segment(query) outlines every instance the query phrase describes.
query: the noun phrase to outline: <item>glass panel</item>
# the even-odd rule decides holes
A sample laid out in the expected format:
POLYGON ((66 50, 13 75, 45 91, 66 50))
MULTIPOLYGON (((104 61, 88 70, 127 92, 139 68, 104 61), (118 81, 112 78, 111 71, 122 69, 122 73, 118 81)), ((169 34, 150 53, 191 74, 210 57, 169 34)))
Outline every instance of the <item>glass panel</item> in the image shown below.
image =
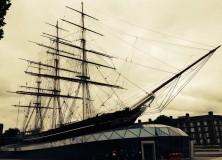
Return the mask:
POLYGON ((169 132, 171 136, 179 136, 180 134, 180 132, 179 134, 177 130, 174 130, 174 128, 169 128, 169 132))
MULTIPOLYGON (((84 140, 83 137, 77 137, 77 143, 81 143, 85 141, 84 140)), ((92 140, 90 141, 95 141, 94 137, 92 136, 93 137, 89 137, 91 138, 87 141, 92 140)))
POLYGON ((161 128, 163 127, 159 128, 159 130, 160 134, 158 135, 165 136, 169 136, 170 135, 169 132, 168 128, 161 128))
POLYGON ((169 135, 169 131, 168 128, 161 128, 159 129, 167 135, 169 135))
POLYGON ((129 129, 129 131, 131 131, 134 135, 135 133, 135 136, 139 137, 140 131, 140 129, 138 128, 136 129, 129 129))
POLYGON ((84 136, 86 140, 87 142, 88 140, 92 135, 87 135, 85 136, 84 136))
POLYGON ((155 135, 150 134, 150 133, 143 129, 141 129, 140 136, 141 137, 151 137, 155 135))
POLYGON ((145 130, 150 133, 150 134, 155 135, 155 128, 144 128, 144 130, 145 130))
POLYGON ((92 142, 95 141, 95 140, 94 136, 91 136, 88 140, 88 142, 92 142))
POLYGON ((216 125, 215 127, 215 131, 218 131, 218 127, 216 125))
POLYGON ((131 138, 136 137, 136 135, 129 131, 127 131, 125 135, 125 138, 131 138))
POLYGON ((160 128, 155 128, 155 135, 158 136, 162 136, 162 133, 160 132, 160 128))
POLYGON ((206 136, 209 137, 209 133, 206 133, 206 136))
POLYGON ((104 134, 109 140, 113 132, 104 132, 103 134, 104 134))
POLYGON ((186 133, 181 130, 182 129, 177 128, 177 130, 181 136, 188 136, 186 133))
POLYGON ((110 139, 122 139, 122 137, 118 134, 115 132, 114 131, 110 139))
POLYGON ((194 140, 194 144, 198 143, 196 142, 198 141, 194 140))
POLYGON ((210 143, 210 139, 207 139, 207 143, 209 144, 210 143))
POLYGON ((101 133, 97 133, 99 134, 93 134, 93 135, 97 141, 101 135, 101 133))
POLYGON ((127 130, 118 130, 120 131, 115 131, 116 133, 120 135, 120 136, 124 138, 126 131, 127 130))
POLYGON ((108 139, 103 133, 99 138, 98 140, 100 141, 104 140, 108 140, 108 139))
POLYGON ((200 139, 200 144, 203 144, 203 139, 200 139))
POLYGON ((165 127, 169 127, 167 125, 159 124, 154 124, 153 127, 158 128, 165 127))

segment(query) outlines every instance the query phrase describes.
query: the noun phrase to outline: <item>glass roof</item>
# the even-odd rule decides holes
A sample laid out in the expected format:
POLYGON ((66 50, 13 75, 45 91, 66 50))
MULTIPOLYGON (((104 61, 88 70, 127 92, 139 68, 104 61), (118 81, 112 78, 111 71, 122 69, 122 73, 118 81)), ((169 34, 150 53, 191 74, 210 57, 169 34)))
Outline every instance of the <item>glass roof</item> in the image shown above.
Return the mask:
POLYGON ((173 127, 160 124, 137 124, 127 127, 114 129, 96 133, 90 135, 86 135, 78 137, 75 138, 76 142, 71 142, 74 143, 80 143, 79 140, 80 139, 84 139, 84 142, 102 141, 106 140, 119 139, 130 138, 149 137, 153 137, 172 136, 188 136, 187 134, 180 129, 178 128, 173 127))

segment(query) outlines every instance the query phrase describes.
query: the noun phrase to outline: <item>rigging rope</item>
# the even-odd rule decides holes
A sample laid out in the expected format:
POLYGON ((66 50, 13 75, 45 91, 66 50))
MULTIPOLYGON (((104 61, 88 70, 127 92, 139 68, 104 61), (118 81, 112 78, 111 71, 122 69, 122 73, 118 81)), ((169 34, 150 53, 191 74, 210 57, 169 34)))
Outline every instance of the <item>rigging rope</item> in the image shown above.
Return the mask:
POLYGON ((196 47, 186 45, 175 43, 168 42, 157 40, 152 39, 144 37, 137 36, 130 33, 128 33, 126 32, 113 27, 101 22, 99 23, 103 25, 104 25, 109 28, 110 28, 119 33, 123 34, 136 38, 142 39, 146 41, 150 41, 162 44, 171 45, 177 46, 178 47, 182 47, 201 50, 207 51, 210 51, 211 49, 196 47))
MULTIPOLYGON (((96 67, 99 72, 102 76, 106 82, 107 83, 109 82, 107 80, 99 69, 100 68, 96 67)), ((115 94, 119 100, 121 102, 123 101, 119 98, 119 96, 118 95, 113 88, 110 89, 114 92, 112 93, 115 94)), ((120 106, 124 108, 126 107, 126 105, 125 107, 123 103, 123 106, 120 106)), ((115 69, 114 71, 116 71, 115 69)), ((115 82, 114 84, 116 84, 115 82)), ((111 96, 110 95, 110 97, 111 97, 111 96)), ((121 103, 121 104, 122 104, 122 103, 121 103)))
MULTIPOLYGON (((146 111, 143 115, 147 115, 155 113, 160 112, 175 98, 181 91, 191 80, 200 70, 209 59, 212 55, 208 56, 202 63, 199 63, 199 67, 198 65, 195 69, 192 70, 191 68, 191 72, 193 72, 187 80, 178 88, 176 93, 173 93, 175 94, 171 96, 171 94, 165 102, 164 101, 165 99, 162 101, 158 108, 155 108, 147 113, 146 111)), ((177 85, 173 86, 173 90, 177 87, 175 86, 177 85)), ((179 80, 179 78, 177 82, 176 84, 178 84, 179 80)), ((170 90, 169 91, 170 93, 170 90)))
MULTIPOLYGON (((166 65, 171 67, 172 68, 176 69, 178 71, 180 70, 175 67, 167 63, 162 60, 161 60, 158 58, 144 51, 143 50, 136 47, 135 48, 135 49, 146 55, 147 55, 160 62, 166 65)), ((124 40, 113 34, 109 31, 108 31, 112 36, 118 39, 128 45, 132 46, 133 45, 124 40)))
POLYGON ((178 39, 189 42, 197 44, 206 46, 210 47, 214 47, 214 46, 206 44, 199 42, 193 41, 178 37, 173 35, 167 34, 160 32, 156 31, 152 29, 145 28, 141 26, 134 24, 131 23, 121 19, 117 18, 106 13, 100 10, 96 9, 90 5, 89 4, 85 5, 95 10, 96 11, 101 13, 116 20, 123 22, 132 26, 133 26, 143 29, 143 30, 159 34, 167 37, 171 37, 177 39, 178 39))

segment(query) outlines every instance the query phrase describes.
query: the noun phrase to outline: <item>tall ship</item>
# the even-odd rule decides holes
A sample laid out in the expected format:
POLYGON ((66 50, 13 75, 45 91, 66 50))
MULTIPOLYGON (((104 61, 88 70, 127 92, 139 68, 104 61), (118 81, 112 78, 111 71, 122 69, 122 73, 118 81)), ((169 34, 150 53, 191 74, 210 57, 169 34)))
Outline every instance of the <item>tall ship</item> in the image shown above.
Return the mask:
POLYGON ((80 25, 63 17, 57 24, 46 23, 53 28, 55 34, 43 33, 43 37, 49 40, 48 44, 29 41, 42 48, 38 61, 25 59, 21 59, 28 63, 28 67, 25 72, 29 77, 30 82, 28 82, 24 85, 20 86, 21 90, 12 92, 21 95, 21 99, 15 107, 19 107, 24 112, 22 130, 16 143, 0 147, 0 156, 20 155, 30 153, 44 149, 51 145, 51 149, 60 147, 64 148, 72 144, 66 142, 71 139, 73 140, 77 137, 129 126, 135 123, 136 119, 142 115, 146 111, 152 110, 152 103, 158 98, 165 94, 162 103, 155 110, 160 110, 165 108, 199 70, 220 46, 210 50, 205 54, 186 67, 179 70, 167 79, 160 82, 151 89, 147 90, 142 88, 143 94, 130 97, 128 100, 120 98, 128 95, 124 83, 119 79, 126 79, 126 81, 133 84, 133 82, 126 78, 117 68, 112 60, 118 57, 99 51, 91 49, 87 37, 87 33, 94 35, 98 38, 104 35, 86 26, 85 18, 91 21, 98 21, 98 19, 84 12, 83 3, 81 4, 81 11, 67 6, 66 8, 76 13, 80 21, 80 25), (70 33, 66 28, 60 27, 59 22, 66 24, 79 30, 71 35, 74 40, 66 38, 70 33), (183 76, 187 76, 189 72, 190 77, 184 81, 183 76), (179 88, 175 89, 179 82, 183 83, 179 88), (62 143, 68 145, 59 145, 62 143))

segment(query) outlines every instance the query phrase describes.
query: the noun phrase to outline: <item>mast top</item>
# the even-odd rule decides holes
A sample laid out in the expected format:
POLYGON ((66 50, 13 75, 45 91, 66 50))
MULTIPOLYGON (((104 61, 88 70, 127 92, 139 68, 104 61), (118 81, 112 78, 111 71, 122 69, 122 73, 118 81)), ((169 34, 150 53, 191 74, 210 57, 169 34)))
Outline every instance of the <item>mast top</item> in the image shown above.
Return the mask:
MULTIPOLYGON (((65 7, 67 8, 81 14, 88 17, 93 19, 99 21, 98 19, 89 15, 77 10, 72 8, 68 6, 65 7)), ((83 8, 83 1, 81 4, 83 8)))

